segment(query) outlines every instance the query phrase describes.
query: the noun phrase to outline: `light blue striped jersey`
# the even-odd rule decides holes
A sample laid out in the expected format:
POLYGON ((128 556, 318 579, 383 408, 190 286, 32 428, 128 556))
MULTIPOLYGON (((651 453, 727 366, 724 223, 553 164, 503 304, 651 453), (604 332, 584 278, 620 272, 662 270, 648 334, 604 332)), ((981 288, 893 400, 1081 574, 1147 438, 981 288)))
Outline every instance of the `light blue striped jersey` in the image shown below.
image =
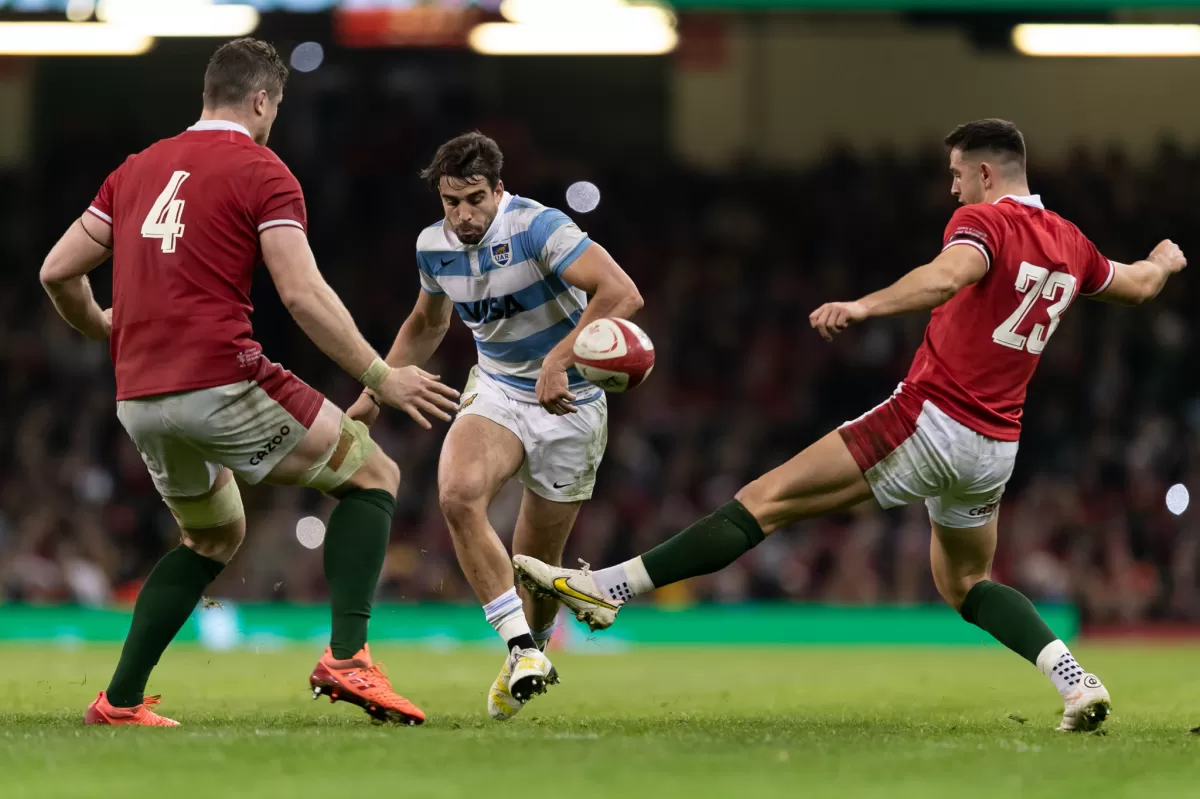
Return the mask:
MULTIPOLYGON (((585 292, 564 282, 562 274, 592 242, 564 213, 506 192, 502 198, 496 218, 478 245, 463 245, 444 220, 423 230, 417 241, 417 257, 422 288, 427 292, 447 295, 476 340, 480 368, 500 383, 514 400, 537 402, 534 390, 544 357, 574 329, 588 301, 585 292)), ((585 379, 572 366, 567 375, 577 404, 597 400, 603 392, 585 379)))

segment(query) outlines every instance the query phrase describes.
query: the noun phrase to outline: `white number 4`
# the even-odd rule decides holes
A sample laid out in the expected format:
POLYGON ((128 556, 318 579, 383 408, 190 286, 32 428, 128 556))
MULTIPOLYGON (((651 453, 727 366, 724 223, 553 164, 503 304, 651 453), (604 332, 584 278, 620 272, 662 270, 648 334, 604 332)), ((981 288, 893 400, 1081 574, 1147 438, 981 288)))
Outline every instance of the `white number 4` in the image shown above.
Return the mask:
POLYGON ((1061 315, 1074 297, 1077 280, 1067 272, 1051 272, 1044 267, 1022 262, 1016 282, 1016 290, 1024 295, 1019 306, 993 333, 993 340, 998 344, 1018 350, 1024 349, 1034 354, 1040 354, 1060 322, 1061 315), (1054 303, 1048 309, 1049 327, 1036 323, 1028 336, 1018 334, 1016 330, 1021 324, 1039 297, 1054 303))
POLYGON ((175 253, 176 241, 184 234, 185 226, 181 221, 185 202, 177 197, 180 187, 191 174, 185 171, 175 171, 166 186, 156 199, 141 227, 141 235, 145 238, 157 238, 162 240, 161 248, 163 253, 175 253))

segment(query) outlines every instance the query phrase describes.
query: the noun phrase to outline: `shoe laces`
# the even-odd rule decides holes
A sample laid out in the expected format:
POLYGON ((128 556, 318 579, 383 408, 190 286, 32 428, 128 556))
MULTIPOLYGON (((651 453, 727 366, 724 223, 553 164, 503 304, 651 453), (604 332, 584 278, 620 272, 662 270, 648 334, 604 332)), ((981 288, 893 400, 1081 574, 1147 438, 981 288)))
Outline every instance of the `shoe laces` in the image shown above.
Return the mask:
POLYGON ((142 703, 149 709, 161 703, 161 695, 145 696, 142 703))
POLYGON ((582 565, 581 571, 583 575, 587 576, 591 576, 592 570, 590 565, 591 564, 579 557, 578 562, 582 565))

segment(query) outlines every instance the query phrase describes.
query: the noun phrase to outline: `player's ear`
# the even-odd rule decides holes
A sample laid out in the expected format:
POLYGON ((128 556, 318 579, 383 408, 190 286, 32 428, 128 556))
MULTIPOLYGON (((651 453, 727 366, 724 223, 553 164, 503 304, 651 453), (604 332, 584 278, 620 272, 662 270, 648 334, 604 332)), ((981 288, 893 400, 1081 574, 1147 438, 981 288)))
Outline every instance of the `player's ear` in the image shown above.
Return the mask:
POLYGON ((269 93, 266 89, 261 89, 253 95, 253 109, 256 114, 262 116, 266 116, 269 100, 269 93))
POLYGON ((502 180, 498 180, 495 188, 494 193, 498 196, 502 196, 505 190, 504 185, 502 180))

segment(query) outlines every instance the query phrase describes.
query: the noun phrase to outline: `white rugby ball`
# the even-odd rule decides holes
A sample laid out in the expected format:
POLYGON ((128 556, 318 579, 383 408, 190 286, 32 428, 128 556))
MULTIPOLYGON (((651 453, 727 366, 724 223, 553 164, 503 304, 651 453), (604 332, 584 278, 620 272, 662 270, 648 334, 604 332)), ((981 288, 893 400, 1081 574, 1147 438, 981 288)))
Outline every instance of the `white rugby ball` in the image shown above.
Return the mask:
POLYGON ((615 318, 601 318, 590 323, 581 331, 574 344, 575 367, 584 378, 608 392, 618 393, 634 388, 645 380, 653 369, 655 358, 654 345, 644 331, 628 320, 615 318))

